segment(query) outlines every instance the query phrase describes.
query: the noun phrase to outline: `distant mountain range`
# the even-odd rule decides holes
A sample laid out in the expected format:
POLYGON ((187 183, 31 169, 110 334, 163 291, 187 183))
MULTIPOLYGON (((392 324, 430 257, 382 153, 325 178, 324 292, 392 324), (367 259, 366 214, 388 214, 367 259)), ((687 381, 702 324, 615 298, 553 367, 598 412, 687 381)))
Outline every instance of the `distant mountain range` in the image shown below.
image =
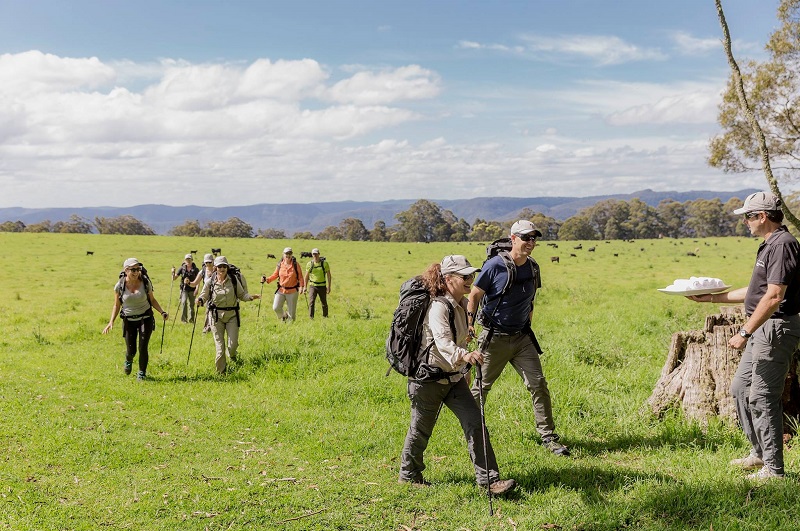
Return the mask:
MULTIPOLYGON (((223 221, 235 216, 252 225, 254 230, 270 228, 284 230, 288 238, 297 232, 309 231, 315 234, 332 225, 336 226, 344 219, 350 217, 360 219, 368 229, 372 229, 376 221, 382 220, 389 226, 396 224, 395 215, 409 208, 417 200, 405 199, 376 202, 361 202, 351 201, 299 204, 264 204, 230 207, 143 205, 128 207, 34 208, 0 208, 0 222, 18 220, 28 225, 47 220, 52 222, 67 221, 72 214, 93 221, 95 217, 113 217, 131 215, 149 226, 158 234, 166 234, 171 228, 188 220, 197 220, 202 224, 211 221, 223 221)), ((585 197, 543 197, 533 198, 489 197, 453 200, 430 200, 471 224, 478 218, 487 220, 506 221, 515 218, 522 209, 528 208, 560 220, 573 216, 582 209, 608 199, 629 200, 637 198, 652 206, 665 199, 672 199, 680 202, 719 198, 723 203, 734 196, 741 199, 758 190, 748 189, 732 192, 695 191, 681 192, 658 192, 649 189, 632 193, 585 197)))

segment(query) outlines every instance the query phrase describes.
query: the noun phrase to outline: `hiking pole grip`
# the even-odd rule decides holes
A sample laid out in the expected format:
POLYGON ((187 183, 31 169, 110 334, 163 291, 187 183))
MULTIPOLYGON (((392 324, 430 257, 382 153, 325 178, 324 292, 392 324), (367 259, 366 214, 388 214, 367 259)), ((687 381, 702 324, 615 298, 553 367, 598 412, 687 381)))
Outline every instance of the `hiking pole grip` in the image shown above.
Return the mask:
POLYGON ((480 415, 482 432, 481 431, 483 445, 486 480, 487 495, 489 507, 489 515, 493 517, 493 510, 490 475, 488 457, 488 446, 487 441, 488 437, 485 418, 484 397, 482 382, 482 371, 481 364, 476 363, 476 381, 479 392, 480 415))

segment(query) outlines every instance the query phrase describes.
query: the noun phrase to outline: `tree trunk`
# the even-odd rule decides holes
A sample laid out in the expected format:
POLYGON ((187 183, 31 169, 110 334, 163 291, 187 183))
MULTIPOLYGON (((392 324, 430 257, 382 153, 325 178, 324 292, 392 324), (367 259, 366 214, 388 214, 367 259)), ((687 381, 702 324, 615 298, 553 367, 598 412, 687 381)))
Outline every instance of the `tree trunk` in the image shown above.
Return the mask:
MULTIPOLYGON (((647 403, 654 414, 659 415, 674 406, 679 406, 687 417, 705 423, 710 417, 717 417, 728 423, 736 423, 736 415, 733 398, 728 390, 743 352, 729 348, 728 340, 736 333, 745 321, 742 306, 725 306, 720 308, 720 314, 707 316, 704 329, 700 331, 678 332, 673 334, 670 349, 659 379, 647 403)), ((783 397, 784 413, 794 419, 784 423, 784 432, 790 434, 796 432, 798 414, 800 414, 800 387, 797 376, 800 351, 795 353, 786 384, 783 397)))

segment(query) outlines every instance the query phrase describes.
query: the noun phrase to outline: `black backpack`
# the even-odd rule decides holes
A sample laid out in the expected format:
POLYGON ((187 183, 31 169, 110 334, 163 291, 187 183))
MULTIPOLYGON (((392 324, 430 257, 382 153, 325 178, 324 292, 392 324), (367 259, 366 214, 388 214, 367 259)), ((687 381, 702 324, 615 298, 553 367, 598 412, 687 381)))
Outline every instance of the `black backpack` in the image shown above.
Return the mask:
MULTIPOLYGON (((390 365, 386 377, 393 369, 402 375, 424 381, 439 380, 458 373, 448 373, 439 368, 428 364, 428 354, 434 342, 421 351, 421 344, 423 333, 423 322, 432 301, 430 293, 422 281, 421 277, 417 276, 406 281, 401 285, 399 303, 394 312, 392 323, 385 345, 386 357, 390 365)), ((432 300, 443 301, 447 306, 451 331, 454 339, 456 337, 455 322, 455 309, 445 297, 438 297, 432 300)))
MULTIPOLYGON (((494 332, 493 316, 510 287, 514 284, 517 273, 517 267, 510 255, 512 244, 511 238, 505 237, 491 242, 486 249, 486 258, 483 263, 482 270, 488 260, 495 256, 499 256, 503 261, 507 271, 506 282, 501 292, 493 297, 498 299, 494 307, 494 310, 490 316, 484 311, 486 303, 490 300, 487 294, 481 303, 483 307, 478 314, 478 320, 484 327, 488 327, 490 331, 487 341, 494 332)), ((541 287, 540 269, 538 264, 533 258, 527 257, 527 263, 530 267, 534 284, 534 291, 541 287)), ((530 326, 528 332, 537 350, 542 354, 542 350, 530 326)), ((531 313, 533 310, 533 301, 531 307, 531 313)))
MULTIPOLYGON (((237 326, 241 326, 241 321, 239 309, 239 298, 240 289, 247 293, 247 286, 246 281, 243 276, 240 269, 234 265, 228 263, 228 277, 230 277, 234 288, 234 293, 236 297, 236 305, 233 307, 218 307, 209 301, 208 310, 213 312, 213 318, 215 322, 218 317, 218 311, 226 311, 231 310, 235 311, 237 322, 237 326)), ((212 274, 209 282, 211 283, 210 294, 213 293, 213 286, 217 279, 216 269, 212 274)))
MULTIPOLYGON (((245 279, 242 274, 240 269, 234 265, 228 263, 228 276, 230 276, 232 280, 236 297, 238 298, 240 290, 247 291, 247 284, 245 279)), ((212 273, 210 280, 212 284, 212 291, 213 289, 213 285, 217 279, 217 273, 216 270, 212 273)))

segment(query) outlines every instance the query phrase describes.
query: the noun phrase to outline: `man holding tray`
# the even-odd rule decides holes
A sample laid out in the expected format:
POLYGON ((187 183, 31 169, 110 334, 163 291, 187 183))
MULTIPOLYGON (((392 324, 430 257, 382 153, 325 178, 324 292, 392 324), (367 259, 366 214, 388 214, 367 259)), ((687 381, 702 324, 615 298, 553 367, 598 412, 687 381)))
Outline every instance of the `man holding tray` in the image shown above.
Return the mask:
POLYGON ((729 303, 744 303, 747 320, 739 332, 728 341, 731 348, 744 350, 730 389, 735 401, 737 415, 743 431, 751 445, 750 455, 730 462, 745 469, 759 469, 747 477, 756 480, 784 477, 783 446, 783 411, 781 398, 792 357, 800 342, 800 245, 784 225, 780 199, 770 192, 758 192, 748 196, 742 207, 732 213, 745 216, 743 221, 754 236, 762 237, 749 286, 727 292, 687 297, 698 302, 729 303))

